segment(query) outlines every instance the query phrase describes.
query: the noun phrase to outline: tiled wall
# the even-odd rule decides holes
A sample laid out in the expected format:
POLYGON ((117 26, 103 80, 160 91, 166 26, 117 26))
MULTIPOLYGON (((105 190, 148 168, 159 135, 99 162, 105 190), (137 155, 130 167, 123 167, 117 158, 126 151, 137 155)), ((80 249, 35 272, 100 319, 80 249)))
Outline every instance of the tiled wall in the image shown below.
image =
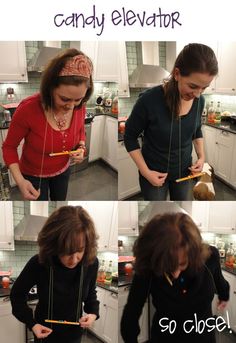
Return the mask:
MULTIPOLYGON (((214 101, 214 105, 215 107, 220 100, 221 104, 222 111, 227 110, 233 113, 236 113, 236 96, 231 95, 205 94, 204 96, 206 100, 206 106, 208 107, 211 101, 214 101)), ((140 48, 140 42, 126 42, 127 59, 128 67, 128 74, 131 75, 133 71, 136 67, 139 62, 138 57, 140 54, 139 50, 140 48)), ((144 90, 139 88, 133 89, 133 87, 130 91, 130 98, 123 98, 119 99, 119 108, 120 116, 129 116, 131 112, 132 108, 138 97, 140 92, 144 90)), ((159 42, 159 50, 160 64, 164 69, 166 66, 166 42, 159 42)))
MULTIPOLYGON (((15 241, 15 251, 0 251, 0 269, 5 271, 12 268, 13 272, 13 277, 17 277, 29 259, 38 252, 38 247, 36 242, 15 241)), ((19 201, 13 201, 13 219, 14 227, 17 225, 24 216, 24 215, 29 214, 29 210, 30 204, 29 202, 19 201)), ((56 202, 49 202, 49 215, 53 212, 56 207, 56 202)))
MULTIPOLYGON (((28 72, 28 83, 20 83, 10 84, 8 83, 4 84, 0 84, 0 103, 18 102, 27 97, 39 91, 40 83, 41 73, 33 72, 28 72), (7 99, 7 94, 6 89, 10 87, 14 88, 14 99, 10 100, 7 99)), ((95 99, 97 94, 103 93, 103 88, 106 87, 111 91, 113 97, 117 95, 117 87, 116 83, 105 83, 94 82, 94 92, 88 103, 87 102, 88 107, 94 107, 95 103, 95 99)), ((26 54, 27 64, 34 55, 38 49, 42 46, 43 42, 41 41, 26 41, 25 44, 26 50, 26 54)), ((70 47, 70 41, 62 41, 61 44, 62 49, 70 47)))

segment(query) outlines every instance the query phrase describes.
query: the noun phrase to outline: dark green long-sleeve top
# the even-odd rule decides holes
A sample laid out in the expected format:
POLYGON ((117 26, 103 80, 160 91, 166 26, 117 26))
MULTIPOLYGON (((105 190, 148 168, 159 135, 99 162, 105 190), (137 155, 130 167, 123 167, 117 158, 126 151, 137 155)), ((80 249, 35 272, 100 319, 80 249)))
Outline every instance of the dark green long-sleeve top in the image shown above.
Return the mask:
POLYGON ((170 136, 172 119, 172 115, 167 107, 164 95, 164 90, 162 86, 157 86, 147 90, 140 95, 129 117, 126 122, 124 141, 127 151, 129 152, 140 148, 139 144, 137 139, 142 132, 144 135, 144 139, 142 147, 142 153, 145 161, 150 169, 164 173, 167 172, 169 150, 170 146, 170 155, 168 175, 168 179, 173 180, 177 178, 185 176, 189 174, 188 168, 192 163, 192 141, 196 138, 202 138, 201 123, 201 116, 204 106, 204 99, 201 95, 199 99, 195 98, 190 111, 179 119, 174 118, 173 125, 172 138, 171 147, 170 144, 170 136), (181 158, 178 156, 181 148, 181 158), (181 169, 181 175, 179 175, 179 169, 181 169))

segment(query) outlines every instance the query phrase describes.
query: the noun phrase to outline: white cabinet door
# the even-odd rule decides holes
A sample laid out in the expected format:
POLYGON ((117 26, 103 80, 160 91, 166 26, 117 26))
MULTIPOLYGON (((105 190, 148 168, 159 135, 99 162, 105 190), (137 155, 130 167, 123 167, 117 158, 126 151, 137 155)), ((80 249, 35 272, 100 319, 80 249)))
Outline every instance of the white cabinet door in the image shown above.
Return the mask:
POLYGON ((127 201, 123 202, 119 202, 118 209, 118 231, 119 235, 123 235, 134 236, 138 235, 138 203, 135 201, 127 201))
POLYGON ((125 146, 123 141, 118 143, 118 199, 121 200, 140 192, 139 178, 138 169, 136 165, 126 150, 125 146))
POLYGON ((218 57, 219 71, 219 75, 217 79, 216 80, 216 86, 217 92, 231 94, 236 94, 236 68, 235 64, 236 52, 236 42, 233 42, 222 41, 218 42, 218 57))
POLYGON ((91 129, 90 151, 89 154, 89 162, 91 162, 98 159, 102 157, 102 151, 103 141, 104 129, 105 117, 106 116, 103 115, 99 116, 95 116, 92 122, 91 129))
POLYGON ((1 342, 18 343, 24 343, 25 341, 25 325, 16 319, 12 314, 12 310, 10 301, 4 302, 2 297, 0 300, 0 318, 1 338, 1 342))
POLYGON ((25 41, 0 41, 0 49, 1 53, 0 66, 0 82, 28 82, 27 69, 26 58, 25 45, 25 41))
POLYGON ((98 247, 99 251, 107 251, 112 250, 109 248, 109 244, 110 232, 115 228, 112 225, 114 206, 114 202, 110 201, 69 201, 67 205, 77 206, 79 205, 83 207, 87 210, 89 214, 92 218, 94 222, 96 230, 99 236, 98 243, 98 247))
POLYGON ((118 252, 118 202, 113 202, 113 210, 111 226, 108 246, 109 246, 109 250, 116 252, 118 252))
POLYGON ((118 334, 117 336, 118 330, 118 294, 107 291, 106 290, 104 302, 103 306, 105 307, 104 325, 102 338, 108 343, 118 343, 118 334))
POLYGON ((233 149, 232 158, 232 163, 231 168, 230 179, 229 181, 231 185, 235 188, 236 188, 236 135, 234 135, 233 149))
POLYGON ((206 160, 209 164, 215 168, 215 162, 216 140, 216 131, 217 129, 204 125, 203 124, 202 131, 203 129, 204 144, 206 159, 206 160))
POLYGON ((209 211, 209 203, 208 201, 204 201, 196 202, 198 201, 193 201, 192 204, 192 218, 196 224, 202 232, 207 231, 208 231, 208 227, 209 211))
POLYGON ((13 217, 13 213, 12 202, 10 201, 1 201, 0 204, 0 214, 1 212, 0 219, 0 250, 14 250, 14 238, 13 217))
POLYGON ((232 274, 225 271, 223 271, 223 275, 225 279, 229 282, 230 286, 230 299, 228 305, 226 309, 228 311, 230 324, 231 329, 236 332, 236 276, 232 274))
POLYGON ((234 134, 231 133, 223 130, 217 130, 216 136, 216 140, 215 161, 215 165, 214 167, 216 175, 220 177, 225 181, 229 182, 230 181, 230 177, 232 160, 233 152, 234 134))
POLYGON ((100 318, 94 322, 92 326, 89 330, 90 330, 96 334, 97 336, 102 337, 104 324, 105 309, 103 305, 106 291, 103 289, 99 287, 96 288, 97 294, 97 299, 98 299, 100 303, 99 306, 99 310, 100 318))
POLYGON ((118 131, 118 120, 109 116, 106 116, 105 120, 105 124, 103 141, 102 158, 111 166, 115 169, 117 170, 117 151, 118 131))
POLYGON ((235 215, 234 213, 235 209, 235 205, 234 202, 229 201, 225 202, 226 201, 216 201, 214 202, 210 202, 209 205, 209 231, 219 233, 225 234, 228 233, 235 233, 235 226, 232 226, 232 219, 235 215))
POLYGON ((126 45, 124 41, 120 41, 122 42, 118 42, 119 48, 119 66, 118 85, 118 94, 120 98, 130 97, 129 83, 128 72, 127 60, 126 49, 126 45))
POLYGON ((97 81, 101 81, 118 82, 119 72, 119 46, 118 42, 114 41, 99 41, 98 44, 97 54, 96 65, 96 74, 95 76, 97 81))

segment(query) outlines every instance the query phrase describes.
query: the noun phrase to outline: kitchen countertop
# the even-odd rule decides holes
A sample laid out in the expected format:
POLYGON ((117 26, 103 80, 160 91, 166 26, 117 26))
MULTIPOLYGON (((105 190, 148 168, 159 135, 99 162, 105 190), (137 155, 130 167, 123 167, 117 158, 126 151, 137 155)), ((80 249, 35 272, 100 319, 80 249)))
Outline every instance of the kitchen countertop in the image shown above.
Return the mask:
POLYGON ((94 116, 99 116, 103 115, 108 116, 114 118, 118 120, 118 118, 117 114, 114 114, 109 112, 107 113, 95 113, 94 116))
POLYGON ((221 123, 219 124, 203 123, 203 125, 210 126, 210 127, 214 127, 214 128, 226 131, 236 134, 236 123, 234 122, 228 121, 228 120, 226 121, 221 121, 221 123))
POLYGON ((118 286, 117 282, 112 282, 111 285, 106 284, 104 283, 100 283, 98 282, 96 283, 98 287, 102 288, 111 292, 114 293, 118 294, 118 286))
POLYGON ((231 268, 224 266, 226 265, 221 265, 222 270, 229 272, 231 274, 232 274, 236 276, 236 269, 235 268, 231 268))

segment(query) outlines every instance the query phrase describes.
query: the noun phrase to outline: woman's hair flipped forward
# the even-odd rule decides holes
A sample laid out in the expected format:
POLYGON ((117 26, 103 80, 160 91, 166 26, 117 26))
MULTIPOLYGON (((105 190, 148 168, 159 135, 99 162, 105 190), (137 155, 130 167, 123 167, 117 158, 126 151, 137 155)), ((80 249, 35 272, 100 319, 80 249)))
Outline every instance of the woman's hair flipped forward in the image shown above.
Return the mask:
POLYGON ((181 213, 166 213, 166 214, 154 216, 145 226, 140 235, 134 244, 133 250, 135 258, 135 270, 137 274, 144 275, 149 275, 152 273, 157 276, 163 276, 164 273, 171 273, 178 269, 179 263, 178 256, 180 248, 185 250, 188 263, 188 269, 191 273, 195 273, 202 268, 209 255, 209 247, 203 243, 199 229, 193 221, 187 214, 181 213))
POLYGON ((184 47, 177 57, 172 70, 169 80, 164 84, 166 102, 169 109, 174 116, 177 116, 179 109, 180 102, 180 98, 178 88, 178 84, 174 76, 175 69, 178 68, 181 76, 189 76, 193 73, 199 73, 208 74, 211 76, 216 76, 218 73, 218 62, 214 52, 209 46, 203 44, 195 43, 190 43, 184 47))
POLYGON ((50 264, 54 256, 70 255, 80 250, 81 248, 81 234, 84 235, 85 241, 85 251, 83 259, 84 263, 88 265, 94 262, 97 252, 97 241, 98 237, 95 230, 94 222, 86 210, 80 206, 62 206, 53 212, 49 217, 43 227, 38 236, 39 252, 39 261, 43 264, 50 264))

